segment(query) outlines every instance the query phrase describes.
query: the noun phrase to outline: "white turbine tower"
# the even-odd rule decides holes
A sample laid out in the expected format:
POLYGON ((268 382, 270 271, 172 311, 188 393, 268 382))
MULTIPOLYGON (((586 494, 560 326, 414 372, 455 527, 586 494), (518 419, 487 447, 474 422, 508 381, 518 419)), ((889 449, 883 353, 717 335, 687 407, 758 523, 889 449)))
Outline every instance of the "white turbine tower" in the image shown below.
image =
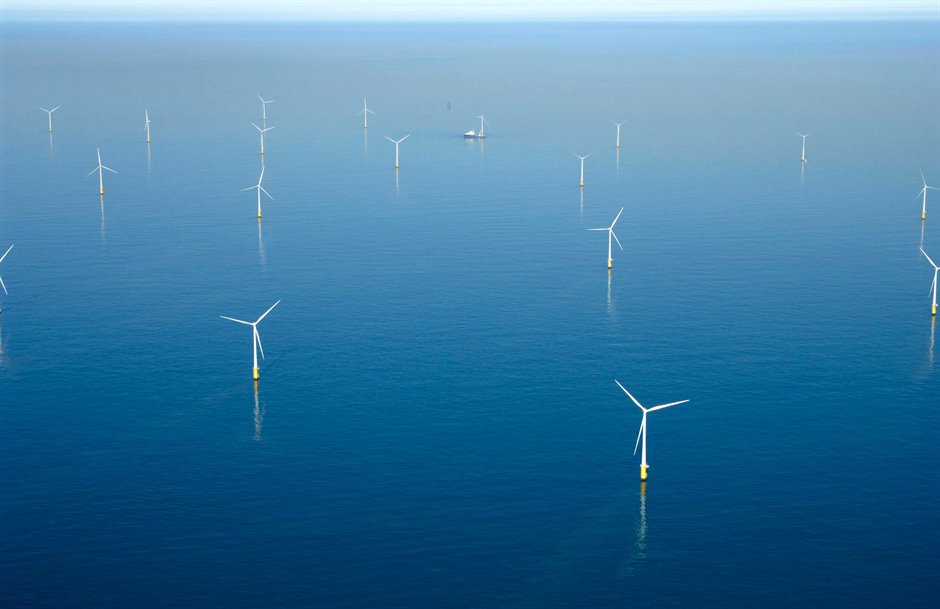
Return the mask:
POLYGON ((399 140, 394 140, 385 135, 385 139, 386 139, 395 144, 395 168, 398 169, 399 167, 399 144, 409 137, 410 137, 410 133, 399 140))
POLYGON ((612 269, 612 240, 615 240, 622 251, 623 249, 613 230, 614 226, 618 220, 624 208, 621 208, 617 215, 610 226, 605 228, 592 228, 586 230, 593 231, 608 231, 608 269, 612 269))
POLYGON ((625 123, 621 122, 615 122, 613 123, 616 127, 616 144, 615 146, 618 150, 621 146, 621 126, 625 123))
MULTIPOLYGON (((13 243, 10 246, 2 256, 0 256, 0 262, 1 264, 7 255, 13 248, 13 243)), ((1 275, 0 277, 0 286, 2 286, 4 293, 8 295, 7 289, 1 275)))
POLYGON ((799 132, 795 132, 802 137, 802 145, 801 160, 804 164, 806 161, 806 138, 813 132, 809 132, 805 134, 799 132))
POLYGON ((57 106, 51 110, 49 110, 43 107, 38 108, 44 111, 48 114, 48 129, 51 134, 53 130, 52 121, 52 113, 62 106, 57 106))
POLYGON ((98 166, 89 172, 86 177, 91 176, 96 170, 99 174, 99 194, 103 196, 104 192, 103 187, 103 175, 102 170, 106 170, 115 173, 119 173, 114 170, 106 166, 103 166, 102 161, 101 163, 100 149, 96 148, 98 161, 98 166))
POLYGON ((145 108, 145 121, 146 141, 149 145, 151 143, 150 124, 151 122, 149 118, 149 112, 145 108))
POLYGON ((480 113, 482 114, 477 116, 480 120, 480 129, 478 133, 477 137, 482 139, 486 137, 484 130, 484 124, 489 125, 488 121, 486 121, 484 114, 480 113))
POLYGON ((225 316, 219 316, 222 318, 246 325, 252 326, 253 358, 253 378, 256 382, 259 378, 258 357, 257 359, 258 351, 260 348, 262 359, 264 359, 264 354, 259 332, 258 334, 257 325, 279 304, 280 299, 254 322, 249 322, 225 316))
POLYGON ((262 122, 266 122, 266 104, 269 103, 274 103, 274 100, 264 100, 259 94, 258 97, 262 104, 262 122))
POLYGON ((926 198, 927 190, 936 190, 936 187, 932 187, 927 185, 923 172, 921 170, 921 174, 923 186, 921 190, 915 195, 915 199, 920 196, 922 196, 922 222, 926 217, 926 198))
POLYGON ((580 159, 580 187, 583 188, 584 186, 584 160, 593 154, 593 152, 583 156, 577 154, 573 154, 580 159))
POLYGON ((940 268, 926 253, 921 247, 920 250, 928 261, 934 268, 934 278, 930 290, 932 294, 932 299, 933 299, 931 311, 933 316, 935 316, 937 312, 937 290, 938 272, 940 272, 940 268))
POLYGON ((634 452, 634 456, 642 438, 642 447, 640 473, 641 482, 647 480, 647 471, 649 467, 647 460, 647 414, 651 412, 688 402, 690 400, 683 400, 647 408, 640 404, 618 380, 614 380, 617 384, 643 413, 634 452))
POLYGON ((269 199, 273 200, 273 197, 263 188, 262 183, 264 172, 264 166, 262 168, 258 183, 255 185, 242 189, 242 191, 246 191, 254 189, 258 190, 257 201, 258 205, 257 210, 257 216, 259 220, 262 218, 261 199, 261 195, 262 192, 269 197, 269 199))
POLYGON ((268 127, 263 129, 252 122, 251 124, 259 131, 260 135, 260 145, 261 151, 259 152, 263 155, 265 154, 264 143, 264 134, 265 132, 273 129, 275 127, 268 127))
POLYGON ((363 100, 364 105, 363 106, 363 110, 358 114, 362 114, 364 119, 364 129, 368 129, 368 114, 376 114, 372 110, 368 109, 366 99, 365 97, 363 100))

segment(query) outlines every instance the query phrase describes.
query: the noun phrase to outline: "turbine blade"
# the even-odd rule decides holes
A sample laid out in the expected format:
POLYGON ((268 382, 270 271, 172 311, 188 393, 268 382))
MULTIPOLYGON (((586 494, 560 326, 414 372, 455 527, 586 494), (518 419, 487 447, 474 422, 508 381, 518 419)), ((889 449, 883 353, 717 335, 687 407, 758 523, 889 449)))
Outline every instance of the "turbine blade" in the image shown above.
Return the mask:
POLYGON ((259 333, 256 326, 253 329, 254 335, 258 345, 262 358, 265 359, 263 348, 259 333))
POLYGON ((0 256, 0 262, 2 262, 10 251, 13 249, 14 244, 11 244, 10 246, 2 256, 0 256))
POLYGON ((920 174, 922 178, 922 182, 923 182, 925 188, 927 187, 925 177, 922 170, 920 170, 920 174))
POLYGON ((648 412, 664 409, 672 406, 677 405, 691 401, 687 399, 653 407, 648 409, 648 412))
POLYGON ((365 111, 371 114, 375 114, 375 112, 370 109, 366 109, 365 111))
POLYGON ((619 381, 619 380, 614 379, 617 384, 638 407, 645 412, 648 410, 642 406, 629 392, 619 381))
POLYGON ((61 105, 59 106, 57 106, 50 111, 49 112, 51 113, 55 111, 61 107, 61 105))
POLYGON ((623 248, 619 241, 619 240, 616 235, 612 229, 610 229, 610 233, 613 238, 617 243, 621 250, 623 251, 623 248))
POLYGON ((610 226, 611 231, 612 230, 615 224, 616 224, 624 209, 623 206, 620 211, 617 215, 614 220, 610 226))
POLYGON ((389 136, 384 136, 387 140, 393 143, 397 143, 396 141, 391 138, 387 137, 389 136))
POLYGON ((255 124, 256 123, 251 122, 252 126, 254 126, 258 131, 262 131, 263 133, 263 130, 255 124))
POLYGON ((259 95, 257 95, 257 96, 262 103, 265 103, 265 99, 264 101, 263 98, 259 95))
POLYGON ((916 200, 922 196, 927 188, 925 185, 923 188, 916 193, 912 200, 916 200))
POLYGON ((4 282, 3 281, 2 276, 0 276, 0 286, 2 286, 3 290, 6 295, 8 295, 8 292, 4 282))
POLYGON ((51 113, 51 111, 46 109, 46 108, 40 106, 39 109, 40 109, 48 113, 51 113))
POLYGON ((221 318, 243 324, 252 326, 255 325, 250 322, 245 321, 225 316, 220 316, 221 318))
POLYGON ((408 139, 409 136, 410 138, 410 133, 399 140, 399 143, 403 142, 404 140, 408 139))
POLYGON ((639 444, 645 425, 645 415, 639 428, 636 442, 633 455, 635 456, 638 448, 639 444))
POLYGON ((606 228, 590 228, 585 230, 594 231, 607 231, 610 229, 606 228))
POLYGON ((119 173, 114 170, 106 166, 102 166, 102 169, 104 169, 111 172, 115 173, 119 173))
POLYGON ((259 188, 258 184, 253 186, 250 186, 246 188, 241 189, 241 191, 246 191, 259 188))
POLYGON ((272 305, 261 317, 259 317, 255 324, 260 323, 261 320, 266 316, 279 304, 281 300, 280 299, 272 305))
POLYGON ((930 264, 936 268, 937 266, 934 262, 926 253, 923 249, 924 248, 920 248, 920 250, 930 263, 930 264))
POLYGON ((86 177, 91 176, 94 172, 98 171, 99 167, 96 167, 87 174, 86 177))
POLYGON ((259 184, 258 188, 266 195, 267 195, 270 200, 273 200, 273 197, 259 184))

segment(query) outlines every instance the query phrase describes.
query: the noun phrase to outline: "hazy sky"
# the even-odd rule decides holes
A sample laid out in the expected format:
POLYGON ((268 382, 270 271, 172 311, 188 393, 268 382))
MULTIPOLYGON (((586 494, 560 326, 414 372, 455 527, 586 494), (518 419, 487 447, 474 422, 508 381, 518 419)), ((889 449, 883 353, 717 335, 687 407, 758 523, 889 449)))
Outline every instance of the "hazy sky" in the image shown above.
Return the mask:
POLYGON ((4 19, 131 19, 236 20, 244 19, 289 20, 548 20, 637 19, 679 18, 684 19, 803 19, 822 18, 857 19, 880 18, 940 18, 940 0, 590 0, 578 2, 569 0, 276 0, 250 2, 242 0, 1 0, 0 11, 4 19))

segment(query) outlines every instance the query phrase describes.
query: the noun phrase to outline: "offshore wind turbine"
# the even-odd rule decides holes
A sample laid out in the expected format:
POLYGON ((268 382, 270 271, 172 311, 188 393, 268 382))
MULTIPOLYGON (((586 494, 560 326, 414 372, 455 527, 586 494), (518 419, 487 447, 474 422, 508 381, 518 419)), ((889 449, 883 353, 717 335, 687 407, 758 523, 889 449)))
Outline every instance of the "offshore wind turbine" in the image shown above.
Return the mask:
POLYGON ((616 122, 612 123, 616 126, 616 144, 615 146, 618 150, 621 146, 621 127, 624 122, 616 122))
POLYGON ((98 166, 89 172, 86 177, 91 176, 96 170, 99 174, 99 194, 103 196, 104 195, 103 184, 103 175, 102 170, 106 170, 115 173, 119 173, 114 170, 108 167, 103 165, 101 161, 100 150, 99 148, 96 148, 98 161, 98 166))
POLYGON ((266 122, 266 104, 269 103, 274 103, 274 100, 264 100, 259 94, 258 97, 262 104, 262 122, 266 122))
POLYGON ((927 185, 923 172, 921 170, 921 174, 923 186, 921 190, 915 196, 915 198, 922 195, 922 222, 926 217, 926 198, 927 190, 931 189, 936 190, 936 187, 932 187, 927 185))
POLYGON ((368 128, 368 114, 376 114, 372 110, 368 109, 366 99, 365 97, 363 100, 363 110, 358 114, 362 114, 364 119, 364 124, 363 128, 366 129, 368 128))
POLYGON ((612 240, 615 240, 622 251, 623 249, 613 230, 614 226, 618 220, 624 208, 621 208, 617 215, 610 226, 605 228, 592 228, 586 230, 593 231, 608 231, 608 269, 612 269, 612 240))
POLYGON ((642 447, 640 473, 641 482, 647 480, 647 471, 649 467, 647 460, 647 417, 648 413, 684 403, 689 402, 689 400, 683 400, 647 408, 640 404, 620 382, 615 379, 617 384, 643 413, 634 452, 634 456, 642 438, 642 447))
POLYGON ((265 132, 273 129, 275 127, 268 127, 263 129, 252 122, 251 124, 259 131, 260 135, 260 145, 261 151, 259 152, 263 155, 265 154, 264 145, 264 134, 265 132))
POLYGON ((928 261, 934 268, 934 278, 930 289, 933 299, 931 311, 932 315, 935 316, 937 312, 937 290, 938 272, 940 272, 940 268, 926 253, 921 247, 920 250, 928 261))
MULTIPOLYGON (((11 244, 10 246, 2 256, 0 256, 0 264, 4 260, 7 255, 13 248, 14 244, 11 244)), ((2 276, 0 276, 0 286, 2 286, 4 293, 8 295, 8 292, 4 282, 3 281, 2 276)))
POLYGON ((146 137, 146 141, 149 145, 151 143, 150 124, 151 122, 149 116, 148 110, 145 109, 145 123, 146 137))
POLYGON ((795 132, 802 137, 802 143, 801 162, 806 163, 806 138, 813 132, 809 132, 805 134, 799 132, 795 132))
POLYGON ((44 111, 48 114, 48 129, 51 134, 53 130, 52 121, 52 113, 62 106, 57 106, 51 110, 49 110, 43 107, 38 108, 44 111))
POLYGON ((399 167, 399 144, 409 137, 410 137, 410 133, 399 140, 394 140, 385 135, 385 139, 386 139, 395 144, 395 168, 398 169, 399 167))
POLYGON ((269 199, 273 200, 273 197, 263 188, 262 183, 265 168, 262 165, 262 168, 258 183, 255 185, 242 189, 242 191, 246 191, 256 189, 258 192, 257 200, 258 198, 257 216, 259 220, 262 218, 261 199, 261 195, 262 192, 269 197, 269 199))
POLYGON ((593 154, 593 152, 583 156, 575 154, 574 155, 580 159, 580 187, 583 188, 584 186, 584 160, 593 154))
POLYGON ((279 304, 280 299, 254 322, 250 322, 225 316, 219 316, 222 318, 246 325, 252 326, 253 358, 253 378, 256 382, 259 378, 258 357, 257 359, 258 351, 260 348, 262 359, 264 359, 264 354, 259 332, 258 334, 257 325, 279 304))

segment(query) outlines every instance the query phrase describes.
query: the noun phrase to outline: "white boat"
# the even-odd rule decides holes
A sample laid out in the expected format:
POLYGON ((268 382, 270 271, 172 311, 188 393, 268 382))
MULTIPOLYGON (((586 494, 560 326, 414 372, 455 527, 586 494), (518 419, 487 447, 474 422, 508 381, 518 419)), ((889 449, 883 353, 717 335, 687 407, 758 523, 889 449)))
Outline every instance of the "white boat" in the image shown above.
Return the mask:
POLYGON ((469 139, 483 139, 486 137, 484 129, 484 124, 489 122, 485 120, 484 115, 480 114, 477 118, 479 118, 481 122, 480 125, 480 129, 478 132, 472 129, 464 132, 463 137, 469 139))

